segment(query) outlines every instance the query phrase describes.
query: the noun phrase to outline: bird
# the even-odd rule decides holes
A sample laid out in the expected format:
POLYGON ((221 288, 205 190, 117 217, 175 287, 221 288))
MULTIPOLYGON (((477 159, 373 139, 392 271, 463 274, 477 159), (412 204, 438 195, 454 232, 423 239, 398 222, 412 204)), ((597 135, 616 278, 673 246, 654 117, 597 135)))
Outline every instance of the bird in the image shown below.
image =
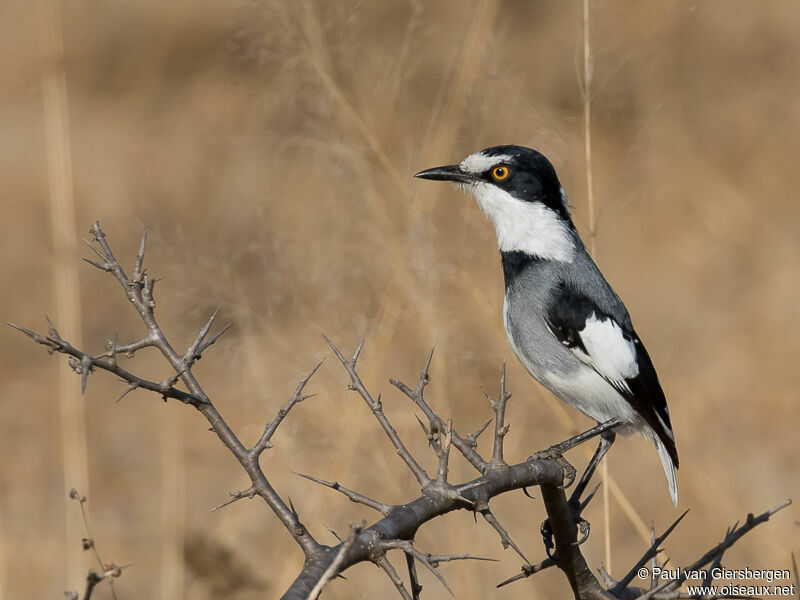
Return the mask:
POLYGON ((650 356, 632 324, 628 310, 587 251, 572 220, 567 196, 550 161, 537 150, 515 145, 490 146, 468 156, 458 164, 426 169, 415 174, 416 178, 453 182, 473 196, 495 228, 505 282, 503 321, 506 337, 516 357, 535 380, 564 402, 600 423, 616 418, 621 424, 603 434, 593 462, 595 468, 613 443, 618 432, 626 436, 637 432, 654 442, 667 479, 671 500, 678 506, 676 470, 680 463, 666 399, 650 356))

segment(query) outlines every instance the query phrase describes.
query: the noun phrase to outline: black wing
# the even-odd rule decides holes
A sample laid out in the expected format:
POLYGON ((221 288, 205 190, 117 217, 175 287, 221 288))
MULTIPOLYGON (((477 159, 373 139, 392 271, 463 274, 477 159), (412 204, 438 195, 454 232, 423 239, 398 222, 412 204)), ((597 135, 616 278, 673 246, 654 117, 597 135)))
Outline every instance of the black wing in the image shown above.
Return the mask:
POLYGON ((623 324, 598 308, 590 298, 561 285, 544 313, 544 317, 553 335, 583 362, 590 366, 622 395, 645 421, 659 436, 675 466, 678 467, 678 457, 665 396, 650 358, 643 344, 631 326, 623 324))

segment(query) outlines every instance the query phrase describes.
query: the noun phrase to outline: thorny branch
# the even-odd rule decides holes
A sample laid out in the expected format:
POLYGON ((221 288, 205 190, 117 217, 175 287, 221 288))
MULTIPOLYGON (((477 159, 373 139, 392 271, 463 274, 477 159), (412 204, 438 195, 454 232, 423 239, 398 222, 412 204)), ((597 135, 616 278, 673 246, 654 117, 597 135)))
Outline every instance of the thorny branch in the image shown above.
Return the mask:
MULTIPOLYGON (((388 505, 332 482, 308 474, 301 477, 337 491, 349 499, 378 511, 383 517, 371 525, 351 526, 350 534, 333 547, 321 544, 306 530, 290 501, 288 506, 271 485, 260 464, 261 453, 272 447, 272 436, 293 408, 308 398, 304 388, 323 363, 318 363, 299 383, 285 406, 267 423, 256 444, 247 449, 227 424, 192 372, 193 366, 232 324, 228 324, 209 337, 220 309, 215 310, 182 355, 176 351, 155 318, 154 280, 143 266, 147 237, 143 236, 129 277, 113 253, 98 222, 91 229, 92 242, 87 242, 100 261, 85 259, 90 264, 113 275, 145 325, 146 333, 141 339, 120 345, 115 337, 108 341, 104 352, 92 356, 63 339, 49 319, 47 336, 16 325, 9 324, 52 353, 65 354, 80 378, 84 391, 90 374, 102 370, 114 373, 128 385, 121 396, 140 388, 191 406, 203 414, 211 428, 239 462, 252 482, 247 489, 234 493, 213 511, 245 498, 261 497, 305 554, 303 567, 283 598, 287 600, 315 599, 327 583, 354 564, 371 561, 385 573, 402 599, 420 599, 422 590, 416 574, 416 562, 433 572, 446 589, 451 590, 438 568, 440 563, 456 560, 492 560, 468 553, 437 555, 425 553, 414 545, 415 532, 428 521, 455 510, 468 510, 481 515, 498 534, 503 547, 511 547, 524 561, 521 572, 497 585, 504 586, 556 565, 568 579, 576 599, 636 598, 665 600, 682 597, 679 579, 645 590, 629 586, 638 567, 653 559, 677 521, 652 543, 631 571, 618 582, 602 570, 603 585, 589 568, 579 546, 577 518, 595 493, 571 503, 563 490, 574 481, 575 471, 563 457, 564 452, 620 423, 612 420, 534 455, 519 464, 507 464, 502 447, 510 426, 506 425, 507 392, 504 366, 497 399, 489 399, 495 415, 491 457, 487 461, 477 451, 477 439, 491 421, 475 432, 461 437, 450 420, 445 420, 433 410, 424 396, 433 354, 429 354, 414 389, 397 380, 389 380, 421 410, 427 422, 419 421, 439 461, 436 476, 432 477, 419 465, 383 411, 381 397, 371 395, 356 369, 363 346, 363 340, 349 360, 331 341, 325 338, 350 378, 349 388, 362 398, 397 452, 420 485, 421 495, 401 505, 388 505), (531 565, 489 508, 490 500, 506 492, 538 486, 548 517, 542 529, 546 533, 546 558, 531 565), (133 356, 136 351, 148 347, 156 347, 170 365, 171 373, 160 382, 144 379, 117 365, 117 355, 133 356), (477 478, 456 484, 447 480, 452 446, 477 470, 477 478), (408 566, 409 589, 387 558, 387 553, 402 550, 408 566)), ((756 517, 749 515, 744 525, 731 527, 723 541, 688 568, 693 570, 716 560, 743 535, 788 504, 789 500, 756 517)), ((106 569, 102 574, 89 573, 86 598, 97 583, 115 573, 106 569)))
MULTIPOLYGON (((113 341, 107 353, 94 356, 74 347, 60 336, 48 319, 48 336, 43 336, 16 325, 11 325, 50 351, 66 354, 72 358, 71 365, 81 376, 84 390, 89 373, 99 369, 114 373, 129 384, 122 396, 135 389, 140 388, 158 393, 164 398, 172 398, 195 407, 208 421, 212 430, 238 460, 250 478, 256 495, 260 496, 275 514, 308 558, 323 551, 324 547, 315 540, 301 523, 295 511, 291 510, 272 487, 259 464, 259 456, 270 436, 266 433, 253 448, 246 448, 224 420, 192 372, 192 366, 207 348, 219 338, 219 333, 206 341, 205 338, 213 322, 213 315, 184 354, 179 354, 167 339, 155 316, 154 286, 157 280, 149 276, 143 265, 147 236, 143 235, 130 278, 112 251, 98 222, 90 230, 92 240, 89 245, 102 262, 90 261, 95 267, 114 275, 130 303, 138 313, 146 328, 146 334, 142 340, 126 347, 131 351, 148 346, 157 348, 171 366, 172 373, 160 382, 145 380, 117 365, 116 356, 120 350, 113 341), (179 380, 189 391, 180 390, 176 386, 179 380)), ((300 394, 305 383, 301 381, 300 394)), ((289 409, 295 405, 290 401, 289 409)))

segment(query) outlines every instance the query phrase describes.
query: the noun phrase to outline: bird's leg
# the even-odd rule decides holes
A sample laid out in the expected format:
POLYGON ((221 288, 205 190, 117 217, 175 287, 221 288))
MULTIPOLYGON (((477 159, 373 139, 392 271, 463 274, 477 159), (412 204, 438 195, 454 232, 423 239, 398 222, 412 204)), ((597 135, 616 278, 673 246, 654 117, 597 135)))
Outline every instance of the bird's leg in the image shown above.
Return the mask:
POLYGON ((622 424, 622 420, 618 418, 613 418, 601 423, 599 423, 594 427, 575 436, 553 446, 549 450, 556 450, 563 453, 594 437, 612 429, 622 424))
MULTIPOLYGON (((574 468, 563 458, 563 453, 592 438, 598 435, 603 435, 622 423, 619 418, 613 418, 573 437, 552 446, 544 450, 537 452, 528 458, 528 460, 553 460, 557 461, 564 471, 564 483, 560 487, 567 488, 573 483, 576 473, 574 468)), ((610 442, 597 459, 597 464, 610 446, 610 442)), ((595 464, 592 472, 582 478, 586 478, 587 483, 597 465, 595 464)), ((613 444, 613 434, 611 439, 613 444)))
POLYGON ((580 507, 580 499, 601 461, 614 442, 617 434, 612 430, 607 430, 601 433, 601 438, 598 447, 570 497, 570 505, 574 507, 580 507))
MULTIPOLYGON (((583 518, 581 514, 596 491, 596 488, 582 504, 581 497, 603 458, 615 441, 616 433, 611 429, 603 429, 600 434, 601 438, 598 447, 570 497, 568 502, 571 510, 573 519, 578 527, 580 537, 574 544, 579 545, 583 543, 588 539, 590 532, 590 523, 583 518)), ((540 527, 548 555, 550 558, 553 545, 553 535, 549 520, 545 520, 540 527)), ((577 436, 571 440, 567 440, 567 443, 577 438, 583 436, 577 436)), ((585 441, 585 437, 579 441, 585 441)))

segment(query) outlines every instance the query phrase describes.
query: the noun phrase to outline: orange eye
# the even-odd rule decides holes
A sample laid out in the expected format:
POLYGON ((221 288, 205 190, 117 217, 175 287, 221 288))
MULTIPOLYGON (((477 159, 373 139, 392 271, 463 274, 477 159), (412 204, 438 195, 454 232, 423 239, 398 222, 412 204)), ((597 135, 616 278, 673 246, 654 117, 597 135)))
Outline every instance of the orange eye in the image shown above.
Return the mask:
POLYGON ((505 180, 509 176, 510 172, 509 168, 505 166, 501 165, 493 168, 491 172, 492 177, 496 180, 499 181, 505 180))

